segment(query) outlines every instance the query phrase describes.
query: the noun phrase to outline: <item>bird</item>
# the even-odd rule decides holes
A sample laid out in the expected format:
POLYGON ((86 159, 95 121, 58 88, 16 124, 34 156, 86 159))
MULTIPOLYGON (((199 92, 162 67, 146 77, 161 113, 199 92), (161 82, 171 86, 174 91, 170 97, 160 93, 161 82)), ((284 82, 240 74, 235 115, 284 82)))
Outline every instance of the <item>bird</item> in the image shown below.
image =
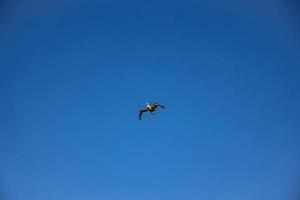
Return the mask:
POLYGON ((163 110, 165 107, 165 106, 158 103, 154 103, 153 105, 149 105, 151 104, 147 102, 145 105, 146 107, 142 109, 139 110, 139 120, 141 120, 141 117, 144 112, 150 112, 153 116, 153 112, 155 112, 158 107, 162 108, 163 110))

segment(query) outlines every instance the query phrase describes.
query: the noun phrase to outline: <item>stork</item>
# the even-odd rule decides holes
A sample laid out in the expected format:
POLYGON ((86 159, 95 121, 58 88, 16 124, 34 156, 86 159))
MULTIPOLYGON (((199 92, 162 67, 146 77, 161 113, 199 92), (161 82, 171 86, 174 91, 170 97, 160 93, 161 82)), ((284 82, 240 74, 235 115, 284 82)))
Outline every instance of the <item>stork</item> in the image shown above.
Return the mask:
POLYGON ((142 109, 139 110, 139 120, 141 120, 141 117, 144 112, 150 112, 153 116, 153 112, 155 112, 158 107, 163 108, 164 110, 165 106, 157 103, 155 103, 152 105, 151 106, 148 102, 144 105, 146 105, 146 107, 142 109))

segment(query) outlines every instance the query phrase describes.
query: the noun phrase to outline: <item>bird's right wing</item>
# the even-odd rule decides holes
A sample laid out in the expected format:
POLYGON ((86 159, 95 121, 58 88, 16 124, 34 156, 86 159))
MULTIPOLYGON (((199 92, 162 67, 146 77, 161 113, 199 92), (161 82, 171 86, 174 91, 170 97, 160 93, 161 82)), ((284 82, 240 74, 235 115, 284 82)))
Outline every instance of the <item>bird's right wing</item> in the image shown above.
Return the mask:
POLYGON ((159 105, 160 107, 164 109, 165 109, 165 106, 160 104, 159 105))
POLYGON ((164 109, 166 107, 163 105, 158 103, 154 103, 159 107, 160 107, 164 109))
POLYGON ((146 109, 143 109, 139 110, 139 120, 141 120, 141 117, 143 113, 149 111, 146 109))

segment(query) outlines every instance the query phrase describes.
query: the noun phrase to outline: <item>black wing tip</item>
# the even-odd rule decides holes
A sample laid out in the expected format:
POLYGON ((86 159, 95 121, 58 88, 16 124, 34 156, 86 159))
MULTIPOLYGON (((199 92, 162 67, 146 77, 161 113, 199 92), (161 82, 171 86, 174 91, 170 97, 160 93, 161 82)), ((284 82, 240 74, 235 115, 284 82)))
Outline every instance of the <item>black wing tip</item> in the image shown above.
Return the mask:
POLYGON ((154 105, 157 105, 161 107, 161 108, 165 108, 165 106, 156 102, 155 101, 154 105))

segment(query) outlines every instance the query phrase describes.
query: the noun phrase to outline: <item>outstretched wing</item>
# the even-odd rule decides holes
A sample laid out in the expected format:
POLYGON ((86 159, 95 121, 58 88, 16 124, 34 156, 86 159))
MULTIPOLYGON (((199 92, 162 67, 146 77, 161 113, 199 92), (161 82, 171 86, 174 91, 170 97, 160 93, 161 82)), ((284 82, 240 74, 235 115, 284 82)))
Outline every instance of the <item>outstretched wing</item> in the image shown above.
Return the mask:
POLYGON ((143 113, 148 111, 148 109, 143 109, 139 110, 139 120, 141 120, 141 117, 143 113))
POLYGON ((160 104, 159 103, 159 107, 160 107, 164 109, 165 109, 165 106, 160 104))
POLYGON ((164 109, 166 107, 164 105, 157 103, 153 104, 156 106, 154 107, 160 107, 164 109))

